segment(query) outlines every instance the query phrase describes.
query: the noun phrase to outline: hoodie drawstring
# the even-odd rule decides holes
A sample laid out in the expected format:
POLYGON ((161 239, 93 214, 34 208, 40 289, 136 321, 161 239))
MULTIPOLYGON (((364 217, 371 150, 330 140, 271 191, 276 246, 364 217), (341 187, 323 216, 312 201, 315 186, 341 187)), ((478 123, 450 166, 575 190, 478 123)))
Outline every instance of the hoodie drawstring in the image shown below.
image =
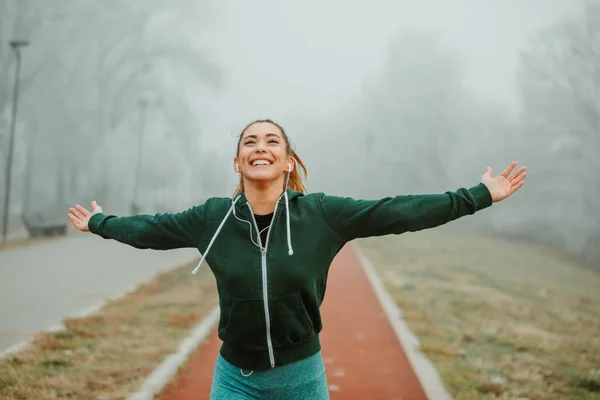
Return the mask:
MULTIPOLYGON (((232 211, 234 215, 238 220, 249 223, 248 221, 241 220, 235 213, 235 205, 241 196, 242 195, 238 195, 232 202, 231 206, 227 213, 224 217, 210 241, 201 259, 196 267, 192 270, 192 274, 196 274, 201 265, 206 258, 213 244, 232 211)), ((287 191, 285 191, 283 196, 285 201, 286 215, 286 230, 288 250, 288 255, 293 255, 293 250, 291 242, 291 231, 290 218, 289 201, 287 191)), ((258 245, 253 239, 252 234, 251 225, 250 228, 250 237, 254 244, 258 245)))
POLYGON ((293 255, 293 249, 291 243, 291 237, 290 218, 290 214, 288 196, 287 191, 284 192, 284 193, 286 212, 286 223, 287 237, 288 251, 288 255, 293 255))
POLYGON ((196 274, 197 270, 198 270, 208 254, 209 251, 225 223, 232 211, 234 210, 235 204, 241 196, 239 194, 233 201, 232 199, 232 204, 229 210, 221 222, 211 240, 209 244, 200 261, 196 267, 192 272, 192 274, 196 274))

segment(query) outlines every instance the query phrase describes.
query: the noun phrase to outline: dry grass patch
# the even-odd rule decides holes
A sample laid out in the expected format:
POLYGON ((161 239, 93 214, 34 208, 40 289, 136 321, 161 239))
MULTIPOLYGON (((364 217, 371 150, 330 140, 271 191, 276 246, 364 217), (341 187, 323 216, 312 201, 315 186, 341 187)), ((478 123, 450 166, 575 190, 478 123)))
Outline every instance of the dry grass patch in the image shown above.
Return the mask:
POLYGON ((50 242, 61 239, 66 237, 79 235, 83 235, 84 233, 74 230, 74 228, 68 228, 65 236, 48 237, 42 236, 34 238, 28 237, 29 236, 18 238, 8 239, 6 243, 0 243, 0 251, 7 250, 5 251, 18 249, 26 247, 38 245, 50 242))
POLYGON ((46 243, 55 240, 55 238, 47 237, 42 237, 38 238, 22 238, 7 240, 7 242, 3 244, 0 243, 0 251, 5 250, 12 250, 30 246, 46 243))
POLYGON ((214 279, 208 267, 204 266, 196 276, 189 273, 196 263, 192 263, 158 275, 150 282, 140 285, 135 291, 109 303, 98 312, 88 317, 63 320, 66 330, 38 335, 27 349, 0 359, 0 398, 8 400, 27 399, 43 400, 68 398, 73 399, 122 399, 135 390, 166 356, 176 351, 181 341, 190 333, 190 329, 218 302, 214 279))
POLYGON ((543 251, 539 247, 497 239, 471 236, 454 232, 447 227, 430 231, 363 240, 360 244, 383 280, 389 292, 403 311, 404 319, 421 341, 421 349, 435 365, 449 391, 457 400, 497 398, 510 399, 600 399, 600 274, 543 251))

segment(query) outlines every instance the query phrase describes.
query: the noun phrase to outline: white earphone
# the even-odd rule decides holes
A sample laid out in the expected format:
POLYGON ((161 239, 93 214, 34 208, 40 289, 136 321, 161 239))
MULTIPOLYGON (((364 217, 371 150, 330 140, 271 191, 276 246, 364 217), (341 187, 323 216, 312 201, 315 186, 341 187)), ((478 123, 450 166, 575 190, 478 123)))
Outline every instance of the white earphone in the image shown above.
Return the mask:
POLYGON ((237 173, 239 173, 239 170, 238 163, 235 163, 234 171, 237 173))

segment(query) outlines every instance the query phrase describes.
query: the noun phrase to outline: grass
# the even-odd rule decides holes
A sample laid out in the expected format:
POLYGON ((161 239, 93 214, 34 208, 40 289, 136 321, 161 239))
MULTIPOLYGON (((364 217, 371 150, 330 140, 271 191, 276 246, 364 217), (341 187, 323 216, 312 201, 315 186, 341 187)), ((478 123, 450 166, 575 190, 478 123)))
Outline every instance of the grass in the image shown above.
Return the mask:
POLYGON ((0 244, 0 251, 5 250, 11 250, 25 247, 45 243, 50 242, 56 239, 55 238, 49 237, 41 237, 39 238, 22 238, 7 240, 7 242, 3 244, 0 244))
POLYGON ((33 246, 54 241, 55 240, 71 236, 83 234, 73 228, 67 228, 67 234, 64 236, 60 236, 50 237, 42 236, 34 238, 28 237, 28 236, 16 238, 10 238, 4 243, 0 243, 0 252, 4 250, 13 250, 30 246, 33 246))
POLYGON ((403 311, 403 317, 421 342, 421 351, 433 362, 449 392, 457 400, 498 398, 507 399, 600 399, 600 275, 540 247, 502 239, 458 234, 447 227, 434 230, 395 236, 362 240, 361 246, 384 281, 387 289, 403 311))
POLYGON ((28 348, 0 359, 0 398, 8 400, 27 399, 123 399, 136 390, 165 357, 174 352, 193 327, 218 302, 214 279, 206 266, 194 277, 189 273, 196 264, 192 263, 158 275, 151 281, 142 285, 123 297, 110 302, 96 313, 87 317, 63 320, 66 329, 59 332, 39 334, 28 348))

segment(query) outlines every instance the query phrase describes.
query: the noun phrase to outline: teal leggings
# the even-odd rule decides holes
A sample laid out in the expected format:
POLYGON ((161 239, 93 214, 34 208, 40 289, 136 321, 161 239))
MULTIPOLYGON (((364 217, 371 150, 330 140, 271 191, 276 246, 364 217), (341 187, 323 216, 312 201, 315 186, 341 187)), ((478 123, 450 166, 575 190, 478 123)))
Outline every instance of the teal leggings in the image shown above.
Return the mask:
POLYGON ((329 400, 328 388, 325 367, 320 352, 300 361, 265 371, 258 371, 242 370, 228 362, 219 354, 215 366, 210 396, 210 400, 245 400, 249 399, 272 400, 329 400))

